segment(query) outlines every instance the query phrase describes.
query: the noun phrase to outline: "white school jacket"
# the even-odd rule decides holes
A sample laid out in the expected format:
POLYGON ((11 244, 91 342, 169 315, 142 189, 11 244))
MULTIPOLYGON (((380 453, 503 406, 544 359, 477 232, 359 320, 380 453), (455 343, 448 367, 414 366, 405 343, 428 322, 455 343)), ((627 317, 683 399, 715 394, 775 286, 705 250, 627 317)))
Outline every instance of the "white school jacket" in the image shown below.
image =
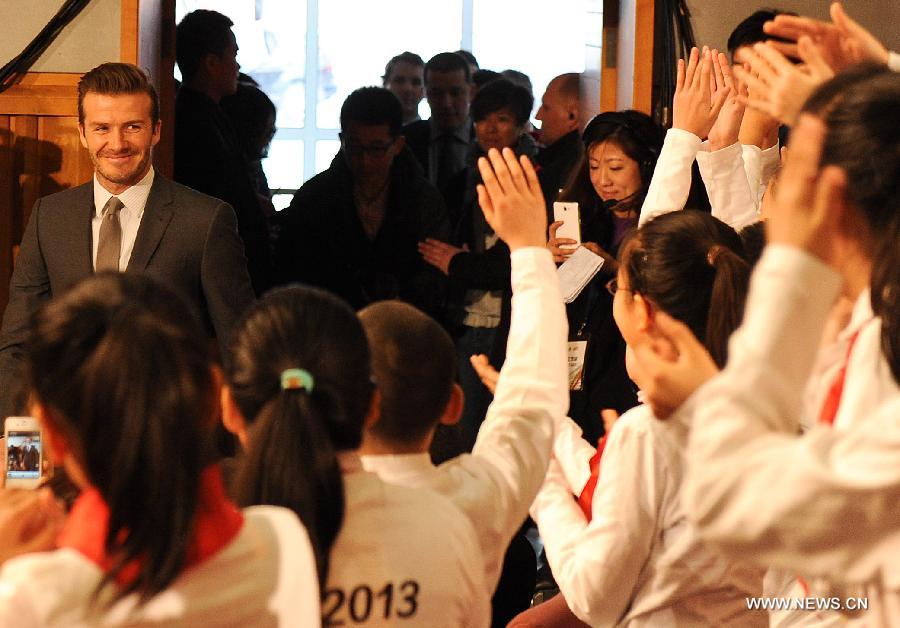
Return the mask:
POLYGON ((477 533, 484 565, 485 583, 490 594, 495 590, 507 546, 527 515, 528 508, 543 480, 550 456, 555 421, 565 417, 569 400, 566 359, 567 322, 555 266, 549 251, 543 248, 523 248, 511 254, 512 310, 506 361, 501 371, 495 395, 479 432, 472 454, 464 454, 435 468, 427 454, 362 456, 363 466, 386 481, 405 486, 428 487, 449 498, 469 517, 477 533))
POLYGON ((356 453, 342 452, 338 455, 343 473, 345 500, 344 522, 331 551, 326 590, 322 602, 322 626, 462 628, 490 626, 490 596, 484 583, 484 572, 480 548, 470 522, 448 499, 429 490, 390 485, 363 469, 356 453))
POLYGON ((798 573, 811 582, 822 578, 842 587, 837 595, 845 605, 845 591, 857 596, 862 590, 870 603, 868 613, 848 617, 870 627, 897 625, 900 617, 900 526, 897 519, 900 500, 900 393, 881 399, 866 417, 843 430, 819 425, 798 437, 803 388, 813 365, 824 323, 841 284, 840 277, 821 262, 796 248, 770 245, 753 275, 744 323, 731 339, 729 365, 718 377, 699 389, 679 411, 694 417, 689 449, 690 462, 685 497, 689 513, 703 538, 730 555, 749 556, 759 563, 798 573))
POLYGON ((699 626, 767 626, 765 612, 748 612, 745 597, 760 595, 763 569, 745 566, 730 558, 724 558, 703 546, 686 520, 681 498, 688 425, 682 421, 657 421, 646 404, 629 410, 617 421, 606 442, 592 505, 592 520, 587 523, 556 461, 530 511, 539 527, 551 568, 570 609, 578 618, 592 626, 666 627, 699 626))
POLYGON ((91 595, 102 576, 100 568, 75 550, 67 548, 49 552, 30 554, 7 561, 0 572, 0 626, 7 628, 78 628, 92 626, 239 628, 247 626, 297 628, 320 626, 319 591, 315 560, 307 533, 293 511, 271 506, 255 506, 244 510, 244 523, 238 535, 220 551, 202 563, 185 571, 169 588, 135 610, 136 595, 129 596, 116 604, 99 619, 87 620, 85 615, 91 595))

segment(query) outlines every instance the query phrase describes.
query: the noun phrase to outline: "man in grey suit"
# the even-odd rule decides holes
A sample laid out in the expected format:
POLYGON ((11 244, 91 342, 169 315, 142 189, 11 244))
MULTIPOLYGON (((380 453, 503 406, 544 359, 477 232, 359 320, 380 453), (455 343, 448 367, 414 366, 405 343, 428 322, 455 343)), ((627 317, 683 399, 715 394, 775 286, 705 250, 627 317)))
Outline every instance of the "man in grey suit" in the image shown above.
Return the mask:
POLYGON ((38 200, 32 209, 10 284, 10 297, 0 329, 0 419, 24 408, 15 407, 23 342, 32 312, 44 301, 56 296, 97 270, 146 273, 173 287, 190 301, 211 335, 215 334, 224 355, 231 326, 254 299, 234 212, 227 204, 165 179, 151 165, 152 149, 160 138, 159 102, 156 92, 143 71, 133 65, 108 62, 83 75, 78 87, 79 140, 89 152, 95 170, 92 182, 38 200))

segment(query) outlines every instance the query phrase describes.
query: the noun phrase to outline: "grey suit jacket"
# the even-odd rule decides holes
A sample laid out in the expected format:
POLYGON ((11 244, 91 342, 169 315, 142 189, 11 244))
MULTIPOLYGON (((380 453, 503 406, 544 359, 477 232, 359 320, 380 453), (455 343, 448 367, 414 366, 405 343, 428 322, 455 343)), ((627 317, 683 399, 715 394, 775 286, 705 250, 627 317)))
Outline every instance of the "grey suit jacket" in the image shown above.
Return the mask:
MULTIPOLYGON (((147 274, 161 281, 182 294, 192 305, 209 332, 216 335, 224 356, 232 327, 243 312, 254 300, 241 239, 238 235, 234 211, 228 204, 168 180, 156 172, 126 272, 147 274)), ((22 349, 31 315, 42 302, 62 293, 93 273, 91 220, 94 209, 92 181, 83 185, 39 199, 33 209, 25 231, 10 284, 10 296, 0 330, 0 419, 23 409, 12 407, 18 391, 22 349)))

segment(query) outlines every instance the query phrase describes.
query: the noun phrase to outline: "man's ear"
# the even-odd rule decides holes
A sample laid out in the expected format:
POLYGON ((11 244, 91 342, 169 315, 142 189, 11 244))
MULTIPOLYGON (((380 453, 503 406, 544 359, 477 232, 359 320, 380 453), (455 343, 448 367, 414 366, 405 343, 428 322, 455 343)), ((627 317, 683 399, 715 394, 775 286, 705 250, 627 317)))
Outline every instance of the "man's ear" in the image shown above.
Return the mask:
POLYGON ((438 423, 445 425, 453 425, 458 423, 462 414, 464 403, 464 393, 460 385, 454 382, 448 401, 438 423))
POLYGON ((230 387, 226 385, 222 385, 220 392, 220 396, 222 411, 222 421, 224 426, 228 431, 236 436, 243 447, 246 448, 247 444, 247 426, 246 421, 236 404, 232 395, 230 387))
POLYGON ((368 411, 364 420, 364 429, 370 429, 379 421, 381 414, 381 403, 382 399, 380 390, 376 387, 373 392, 368 411))
POLYGON ((83 123, 79 123, 78 126, 79 139, 82 146, 87 150, 88 146, 86 138, 85 131, 83 123))

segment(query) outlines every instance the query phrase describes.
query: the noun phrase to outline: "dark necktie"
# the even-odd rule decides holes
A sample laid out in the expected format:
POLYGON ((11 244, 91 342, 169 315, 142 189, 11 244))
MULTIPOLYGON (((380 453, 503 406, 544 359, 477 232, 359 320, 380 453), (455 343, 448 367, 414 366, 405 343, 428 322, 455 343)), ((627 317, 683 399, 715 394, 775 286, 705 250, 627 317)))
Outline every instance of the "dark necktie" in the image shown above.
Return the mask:
POLYGON ((107 271, 118 271, 121 251, 122 232, 119 217, 119 211, 125 206, 119 198, 112 196, 105 205, 102 211, 102 219, 99 236, 96 262, 95 267, 96 272, 107 271))
POLYGON ((441 136, 440 141, 440 149, 438 162, 436 186, 439 190, 443 190, 452 176, 456 174, 454 170, 454 154, 453 150, 455 143, 455 139, 452 133, 441 136))

